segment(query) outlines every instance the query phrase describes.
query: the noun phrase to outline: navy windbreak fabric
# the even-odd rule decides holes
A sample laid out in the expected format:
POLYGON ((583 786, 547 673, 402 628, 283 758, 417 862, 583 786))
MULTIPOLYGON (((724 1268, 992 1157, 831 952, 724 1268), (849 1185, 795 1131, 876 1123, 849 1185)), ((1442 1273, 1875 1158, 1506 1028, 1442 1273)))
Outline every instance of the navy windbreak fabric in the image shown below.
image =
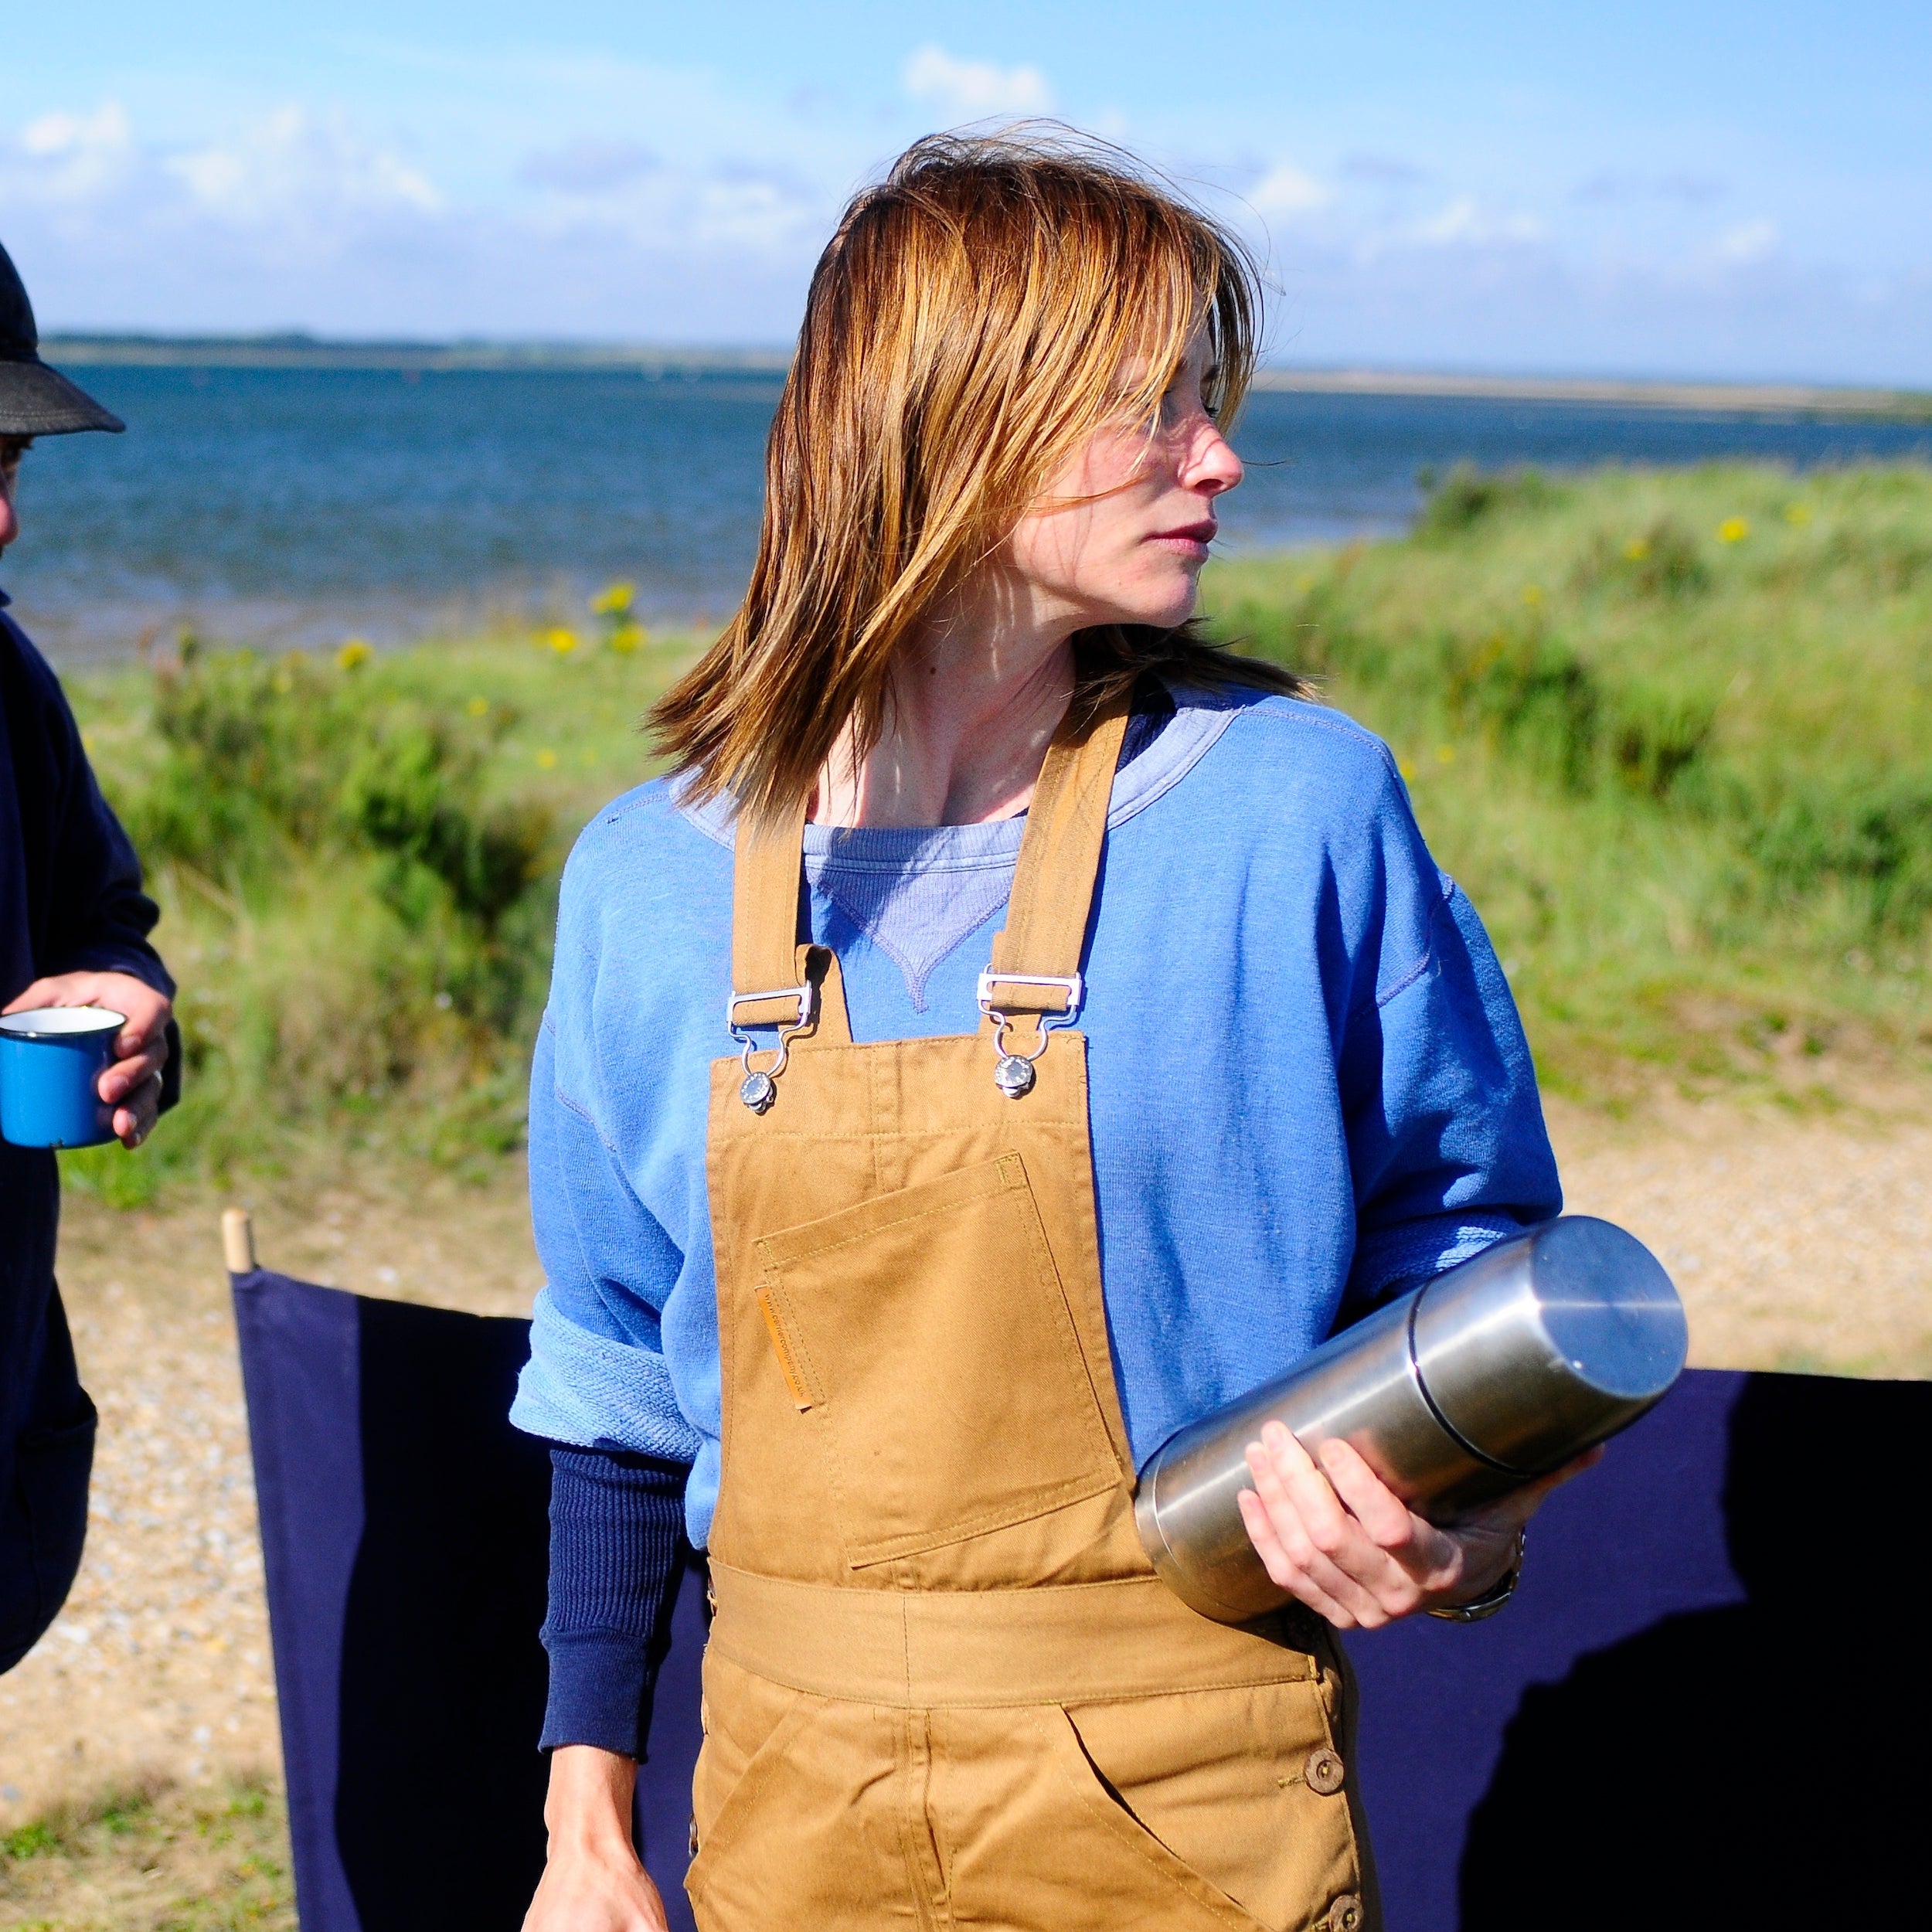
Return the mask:
MULTIPOLYGON (((546 1672, 538 1634, 545 1616, 550 1468, 548 1448, 507 1421, 509 1392, 528 1352, 528 1323, 362 1298, 262 1270, 233 1280, 261 1522, 300 1912, 304 1932, 516 1932, 542 1869, 547 1760, 538 1750, 546 1672)), ((680 1920, 691 1753, 667 1751, 665 1764, 646 1767, 641 1797, 648 1855, 680 1920)), ((682 1626, 662 1682, 679 1740, 696 1733, 700 1634, 682 1626)), ((702 1592, 685 1591, 685 1617, 702 1614, 702 1592)))
MULTIPOLYGON (((1900 1525, 1915 1522, 1920 1447, 1932 1433, 1932 1385, 1691 1371, 1666 1401, 1538 1516, 1519 1597, 1499 1617, 1470 1628, 1420 1619, 1349 1641, 1363 1692, 1357 1777, 1370 1811, 1391 1932, 1508 1932, 1648 1924, 1907 1924, 1922 1912, 1919 1845, 1932 1787, 1922 1750, 1929 1680, 1919 1590, 1900 1582, 1900 1525)), ((505 1421, 499 1399, 527 1349, 526 1325, 382 1304, 260 1274, 236 1283, 263 1516, 304 1932, 386 1932, 389 1927, 515 1927, 541 1866, 543 1656, 536 1644, 546 1579, 544 1451, 505 1421)), ((702 1590, 678 1597, 638 1804, 645 1854, 676 1927, 692 1923, 681 1892, 704 1634, 702 1590)))

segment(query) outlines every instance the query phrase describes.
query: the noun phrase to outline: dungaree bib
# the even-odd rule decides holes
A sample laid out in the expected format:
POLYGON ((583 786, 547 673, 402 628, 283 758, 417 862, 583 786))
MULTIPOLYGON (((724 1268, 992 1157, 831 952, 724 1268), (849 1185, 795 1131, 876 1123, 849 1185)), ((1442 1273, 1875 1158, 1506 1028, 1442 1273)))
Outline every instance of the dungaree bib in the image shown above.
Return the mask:
POLYGON ((732 1058, 713 1067, 707 1164, 719 1304, 723 1475, 709 1547, 713 1605, 688 1889, 704 1932, 953 1926, 1063 1932, 1140 1927, 1367 1930, 1375 1906, 1352 1768, 1352 1687, 1332 1634, 1313 1615, 1288 1613, 1236 1631, 1196 1616, 1158 1582, 1133 1526, 1134 1470, 1111 1362, 1098 1255, 1083 1038, 1070 1021, 1125 713, 1120 706, 1084 730, 1063 726, 1043 769, 981 1002, 995 1011, 977 1036, 852 1044, 836 958, 798 941, 803 808, 770 836, 740 831, 734 893, 733 1026, 781 1025, 782 1046, 762 1086, 732 1058))

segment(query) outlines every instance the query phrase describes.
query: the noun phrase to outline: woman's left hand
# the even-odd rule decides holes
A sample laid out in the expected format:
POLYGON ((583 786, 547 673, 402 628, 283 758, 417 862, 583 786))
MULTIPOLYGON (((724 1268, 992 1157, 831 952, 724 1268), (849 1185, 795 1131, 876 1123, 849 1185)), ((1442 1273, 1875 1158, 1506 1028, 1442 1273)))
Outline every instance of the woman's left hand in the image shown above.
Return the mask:
POLYGON ((114 1042, 115 1062, 103 1072, 97 1087, 101 1100, 115 1104, 112 1129, 125 1148, 138 1147, 151 1129, 157 1117, 162 1089, 161 1072, 168 1053, 165 1031, 173 1009, 168 998, 133 975, 110 971, 72 973, 43 978, 32 983, 3 1009, 8 1013, 52 1008, 97 1007, 124 1015, 127 1022, 114 1042))
POLYGON ((1600 1458, 1600 1447, 1448 1529, 1428 1523, 1393 1494, 1349 1443, 1333 1439, 1320 1445, 1318 1461, 1284 1425, 1270 1421, 1247 1454, 1256 1488, 1240 1493, 1240 1505, 1248 1532, 1273 1581, 1338 1628, 1376 1628, 1421 1610, 1474 1601, 1497 1586, 1515 1558, 1517 1534, 1550 1491, 1600 1458))

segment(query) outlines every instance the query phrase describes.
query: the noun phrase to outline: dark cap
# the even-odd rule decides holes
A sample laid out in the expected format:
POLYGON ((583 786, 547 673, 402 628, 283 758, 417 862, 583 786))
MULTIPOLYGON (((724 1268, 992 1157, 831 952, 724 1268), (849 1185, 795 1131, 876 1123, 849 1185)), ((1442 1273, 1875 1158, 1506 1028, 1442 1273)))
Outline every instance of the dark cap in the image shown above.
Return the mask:
POLYGON ((122 431, 125 423, 39 357, 37 325, 26 289, 4 246, 0 246, 0 436, 33 437, 90 430, 122 431))

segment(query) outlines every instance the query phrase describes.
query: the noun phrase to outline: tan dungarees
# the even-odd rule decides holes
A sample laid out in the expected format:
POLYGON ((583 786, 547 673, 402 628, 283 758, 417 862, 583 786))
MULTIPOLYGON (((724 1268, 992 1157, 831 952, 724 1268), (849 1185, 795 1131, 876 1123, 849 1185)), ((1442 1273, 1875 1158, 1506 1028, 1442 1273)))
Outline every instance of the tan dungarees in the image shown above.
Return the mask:
MULTIPOLYGON (((1099 1265, 1083 1034, 1039 1023, 1073 1004, 1065 988, 999 982, 993 1003, 1012 1017, 1007 1044, 1038 1057, 1033 1086, 1016 1099, 995 1084, 995 1033, 854 1046, 833 956, 798 944, 802 810, 776 836, 739 840, 733 960, 738 1023, 798 1022, 801 997, 742 998, 815 984, 816 1020, 791 1039, 762 1112, 746 1104, 737 1060, 713 1066, 707 1161, 719 1289, 723 1413, 723 1485, 709 1545, 716 1615, 704 1668, 706 1739, 696 1774, 691 1899, 705 1932, 830 1932, 830 1928, 1313 1928, 1363 1932, 1374 1911, 1350 1760, 1349 1685, 1332 1638, 1314 1617, 1282 1617, 1237 1631, 1195 1616, 1156 1580, 1133 1528, 1134 1474, 1111 1358, 1099 1265)), ((1078 971, 1124 716, 1118 710, 1083 734, 1063 729, 1042 771, 994 964, 999 974, 1070 978, 1078 971)))

